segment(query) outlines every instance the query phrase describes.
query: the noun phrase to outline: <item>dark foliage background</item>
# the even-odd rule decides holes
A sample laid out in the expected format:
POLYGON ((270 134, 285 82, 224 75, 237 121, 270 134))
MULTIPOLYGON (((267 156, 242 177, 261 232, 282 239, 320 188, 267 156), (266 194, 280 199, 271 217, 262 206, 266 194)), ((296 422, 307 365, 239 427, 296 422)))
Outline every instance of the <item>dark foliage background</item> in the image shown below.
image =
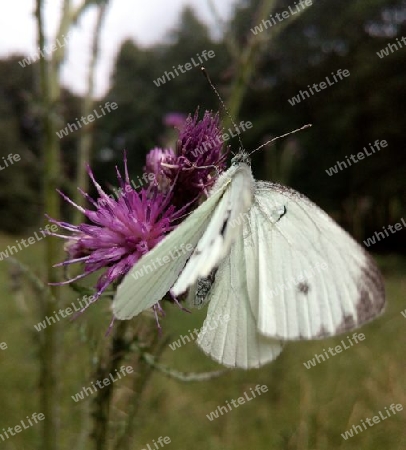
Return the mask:
MULTIPOLYGON (((405 71, 406 67, 405 47, 381 59, 375 53, 406 34, 406 5, 405 1, 369 0, 339 0, 334 2, 321 0, 314 3, 300 19, 289 26, 266 46, 236 122, 244 120, 253 122, 253 128, 242 136, 246 149, 253 149, 266 139, 307 123, 314 124, 310 130, 257 153, 253 159, 254 172, 257 178, 286 182, 304 193, 329 212, 360 240, 406 216, 406 200, 404 126, 405 71), (350 77, 292 107, 287 101, 309 85, 320 82, 337 69, 348 69, 350 77), (356 154, 376 139, 388 141, 388 147, 345 170, 330 177, 325 171, 351 154, 356 154), (285 154, 291 155, 292 167, 287 176, 279 167, 285 154)), ((118 110, 94 122, 95 134, 92 165, 98 178, 107 183, 115 184, 115 164, 121 164, 123 149, 127 149, 130 157, 130 168, 134 176, 142 174, 146 151, 157 145, 164 145, 169 130, 163 124, 164 115, 171 112, 193 113, 198 106, 202 109, 219 109, 218 100, 198 70, 191 70, 158 87, 152 82, 174 66, 190 61, 191 57, 205 50, 213 50, 216 55, 206 66, 220 92, 226 98, 236 69, 228 49, 230 38, 242 46, 251 34, 250 29, 261 22, 254 17, 260 1, 241 1, 229 23, 225 24, 222 39, 214 41, 206 26, 197 19, 192 10, 186 9, 177 25, 162 44, 145 49, 130 41, 123 43, 117 58, 109 92, 98 102, 117 102, 118 110)), ((41 222, 39 196, 41 174, 39 138, 41 131, 38 119, 39 111, 35 98, 37 63, 23 68, 17 63, 23 55, 16 55, 0 62, 0 159, 10 153, 20 153, 23 159, 12 171, 0 170, 0 210, 2 231, 21 234, 41 222)), ((60 182, 68 191, 77 155, 77 136, 72 133, 62 139, 64 171, 66 178, 60 182)), ((73 122, 79 113, 80 99, 64 91, 63 123, 73 122)), ((406 233, 400 232, 376 245, 375 251, 405 251, 406 233)), ((290 3, 281 1, 280 7, 285 10, 290 3)), ((237 149, 236 139, 230 143, 237 149)))

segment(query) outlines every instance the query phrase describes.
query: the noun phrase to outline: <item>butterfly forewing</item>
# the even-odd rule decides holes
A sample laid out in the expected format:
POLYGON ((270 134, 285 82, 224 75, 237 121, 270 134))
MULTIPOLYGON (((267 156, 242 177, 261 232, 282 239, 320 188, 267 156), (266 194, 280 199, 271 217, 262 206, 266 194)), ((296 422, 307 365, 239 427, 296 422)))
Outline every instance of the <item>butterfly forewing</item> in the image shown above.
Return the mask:
MULTIPOLYGON (((195 283, 199 277, 207 277, 213 269, 218 266, 220 262, 229 252, 231 245, 237 236, 241 235, 244 214, 246 214, 251 206, 254 192, 254 180, 249 166, 245 164, 237 166, 232 166, 219 180, 220 185, 227 181, 228 186, 224 195, 219 203, 205 232, 199 241, 190 259, 172 289, 173 295, 178 295, 186 291, 188 287, 195 283)), ((212 189, 216 191, 217 185, 212 189)))

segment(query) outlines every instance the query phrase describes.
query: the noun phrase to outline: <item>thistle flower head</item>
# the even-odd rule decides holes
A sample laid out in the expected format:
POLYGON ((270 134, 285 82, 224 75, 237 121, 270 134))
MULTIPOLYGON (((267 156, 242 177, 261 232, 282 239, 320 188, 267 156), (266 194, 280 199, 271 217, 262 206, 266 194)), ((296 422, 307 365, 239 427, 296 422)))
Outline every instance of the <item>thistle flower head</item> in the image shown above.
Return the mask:
POLYGON ((202 120, 198 119, 198 110, 194 116, 189 115, 180 133, 175 154, 171 153, 167 150, 152 149, 147 157, 147 161, 156 161, 155 165, 147 162, 147 166, 155 175, 156 179, 161 179, 163 183, 159 183, 160 189, 165 192, 171 187, 173 194, 173 204, 178 208, 185 205, 192 206, 194 201, 210 189, 218 175, 224 170, 227 152, 223 152, 223 144, 219 116, 206 111, 202 120))
POLYGON ((72 234, 68 235, 54 234, 67 240, 66 248, 69 258, 56 266, 65 266, 75 263, 84 263, 84 272, 73 279, 57 284, 66 284, 84 277, 101 269, 106 270, 99 278, 96 285, 96 299, 112 283, 120 280, 143 255, 151 249, 174 227, 173 222, 177 220, 183 213, 170 204, 171 195, 165 195, 159 192, 153 185, 138 192, 134 190, 130 183, 126 159, 124 159, 125 176, 124 180, 117 168, 117 175, 120 186, 120 190, 116 199, 113 195, 107 195, 96 181, 89 166, 88 173, 100 197, 96 201, 87 194, 81 191, 84 196, 94 208, 86 209, 77 205, 66 196, 60 193, 65 200, 80 210, 89 222, 74 225, 49 218, 49 220, 72 234))
POLYGON ((219 116, 218 114, 213 115, 210 111, 206 111, 202 120, 198 120, 198 111, 196 111, 194 116, 189 115, 183 129, 180 133, 178 143, 178 158, 182 156, 197 166, 210 165, 216 165, 222 163, 224 169, 225 159, 222 153, 223 142, 219 116))

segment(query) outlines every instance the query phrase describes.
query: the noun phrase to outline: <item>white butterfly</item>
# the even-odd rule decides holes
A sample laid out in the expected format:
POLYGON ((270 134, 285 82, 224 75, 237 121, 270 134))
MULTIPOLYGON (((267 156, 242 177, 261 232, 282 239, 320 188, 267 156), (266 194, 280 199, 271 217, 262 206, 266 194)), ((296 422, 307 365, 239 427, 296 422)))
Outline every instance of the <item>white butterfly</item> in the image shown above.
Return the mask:
POLYGON ((189 290, 188 302, 197 307, 209 302, 208 317, 228 316, 230 320, 220 322, 215 328, 203 327, 196 342, 204 352, 223 365, 244 368, 258 367, 276 358, 281 351, 283 342, 302 339, 319 339, 345 332, 369 321, 382 312, 385 302, 383 280, 375 263, 362 248, 324 212, 303 195, 282 185, 253 180, 248 153, 242 152, 233 158, 232 166, 218 178, 207 200, 154 248, 140 259, 126 276, 118 289, 112 306, 115 317, 119 319, 129 319, 157 303, 170 290, 176 296, 189 290), (174 248, 178 248, 182 243, 189 249, 175 258, 161 264, 174 248))

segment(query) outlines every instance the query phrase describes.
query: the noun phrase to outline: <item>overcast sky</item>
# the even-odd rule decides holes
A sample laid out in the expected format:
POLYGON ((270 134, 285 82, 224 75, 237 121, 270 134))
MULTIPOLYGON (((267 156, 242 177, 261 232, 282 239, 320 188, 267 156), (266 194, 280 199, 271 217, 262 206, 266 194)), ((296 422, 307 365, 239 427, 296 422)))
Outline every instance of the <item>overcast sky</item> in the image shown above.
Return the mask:
MULTIPOLYGON (((200 19, 215 28, 215 22, 208 6, 208 0, 110 0, 110 4, 103 29, 101 41, 101 52, 96 74, 96 93, 99 97, 104 94, 108 88, 109 78, 118 49, 124 40, 130 38, 145 46, 161 41, 165 35, 178 21, 183 7, 191 5, 200 19)), ((33 14, 35 6, 35 0, 16 0, 9 2, 3 7, 0 16, 0 57, 3 58, 13 53, 34 54, 37 48, 36 39, 36 30, 33 14)), ((84 94, 86 76, 90 54, 89 49, 96 16, 95 12, 92 7, 84 15, 69 37, 67 61, 63 68, 62 77, 63 83, 77 94, 84 94)), ((46 29, 47 36, 54 36, 59 18, 60 6, 63 0, 47 0, 45 13, 46 29)), ((222 0, 214 2, 219 15, 223 18, 228 18, 237 0, 222 0)), ((74 5, 82 2, 74 0, 74 5)))

